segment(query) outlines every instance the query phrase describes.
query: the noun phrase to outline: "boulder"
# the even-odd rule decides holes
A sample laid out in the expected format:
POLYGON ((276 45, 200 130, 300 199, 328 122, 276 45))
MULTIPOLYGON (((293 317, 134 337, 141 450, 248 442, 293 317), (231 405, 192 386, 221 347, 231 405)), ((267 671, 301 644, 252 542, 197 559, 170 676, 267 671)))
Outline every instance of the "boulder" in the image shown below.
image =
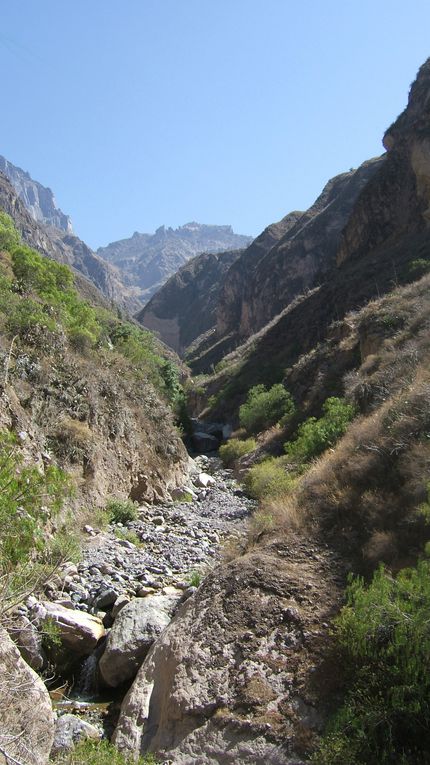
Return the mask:
POLYGON ((203 488, 207 488, 216 484, 215 480, 213 477, 206 473, 200 473, 195 481, 195 483, 199 486, 203 488))
POLYGON ((219 448, 220 440, 213 435, 206 433, 200 431, 193 434, 192 439, 193 445, 197 452, 205 453, 215 451, 219 448))
MULTIPOLYGON (((214 570, 192 596, 182 604, 175 617, 150 650, 123 702, 113 741, 118 748, 132 758, 151 752, 163 762, 167 760, 182 765, 198 761, 199 765, 234 764, 251 765, 297 765, 302 762, 303 741, 312 742, 324 726, 325 702, 318 704, 319 694, 330 693, 323 683, 316 685, 317 669, 321 663, 321 625, 340 596, 333 556, 327 551, 315 571, 315 589, 311 592, 304 583, 303 566, 284 558, 272 549, 250 553, 214 570)), ((304 566, 312 568, 307 551, 302 553, 304 566)))
POLYGON ((98 594, 94 600, 93 604, 95 609, 105 611, 112 607, 117 599, 119 593, 115 589, 111 588, 105 588, 98 594))
POLYGON ((24 765, 45 765, 48 759, 54 735, 55 719, 49 694, 44 684, 35 671, 30 668, 21 656, 16 646, 4 630, 0 631, 0 764, 13 763, 14 759, 24 765))
POLYGON ((105 650, 99 662, 100 675, 105 684, 112 687, 116 687, 133 678, 137 672, 154 640, 158 637, 169 623, 176 605, 179 599, 177 595, 155 595, 142 598, 136 598, 122 608, 116 618, 111 631, 108 637, 105 650))
POLYGON ((125 594, 120 594, 117 598, 113 606, 111 613, 113 619, 115 619, 118 614, 122 609, 126 605, 130 602, 130 597, 125 594))
POLYGON ((58 718, 55 726, 54 739, 51 751, 51 757, 67 751, 73 749, 76 744, 83 739, 91 738, 94 739, 101 739, 101 733, 92 725, 72 714, 64 714, 58 718))
POLYGON ((47 601, 40 604, 42 611, 42 626, 44 621, 50 620, 57 626, 63 647, 67 648, 76 656, 85 656, 91 653, 105 633, 105 629, 102 622, 99 618, 84 612, 63 607, 57 603, 52 603, 47 601))

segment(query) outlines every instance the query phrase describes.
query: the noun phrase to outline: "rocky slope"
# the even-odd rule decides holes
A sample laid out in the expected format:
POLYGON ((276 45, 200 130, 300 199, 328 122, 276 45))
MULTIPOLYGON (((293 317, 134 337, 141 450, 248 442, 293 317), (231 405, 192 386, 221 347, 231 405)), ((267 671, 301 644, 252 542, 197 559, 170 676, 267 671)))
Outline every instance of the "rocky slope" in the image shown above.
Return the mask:
POLYGON ((182 357, 194 340, 209 331, 215 329, 215 310, 218 302, 220 287, 224 275, 229 271, 230 267, 243 251, 233 250, 216 254, 204 253, 191 259, 172 276, 151 299, 136 317, 142 325, 157 333, 164 342, 182 357))
POLYGON ((217 329, 210 339, 205 338, 194 348, 190 358, 191 366, 197 371, 205 371, 225 354, 262 328, 300 295, 324 281, 336 262, 336 255, 342 231, 350 215, 356 200, 369 181, 384 163, 384 157, 366 162, 358 169, 338 176, 329 181, 312 207, 305 213, 292 213, 263 232, 236 261, 224 278, 220 288, 216 313, 217 329))
POLYGON ((135 232, 132 237, 99 248, 97 252, 101 257, 118 268, 125 285, 138 288, 137 297, 145 303, 186 261, 198 254, 205 252, 222 252, 230 249, 234 250, 245 246, 250 242, 251 237, 235 234, 230 226, 209 225, 192 222, 176 229, 161 227, 153 234, 135 232))
POLYGON ((38 182, 32 179, 29 173, 16 166, 0 155, 0 171, 9 179, 15 190, 34 220, 56 228, 68 234, 73 233, 71 219, 58 208, 52 191, 38 182))
POLYGON ((16 189, 5 175, 0 172, 0 208, 9 214, 13 219, 25 243, 58 262, 67 264, 84 278, 78 279, 81 292, 92 299, 110 305, 113 301, 133 312, 140 304, 133 299, 132 291, 124 287, 115 268, 106 263, 88 248, 86 244, 71 232, 66 233, 58 228, 38 222, 27 208, 25 204, 18 195, 16 189))

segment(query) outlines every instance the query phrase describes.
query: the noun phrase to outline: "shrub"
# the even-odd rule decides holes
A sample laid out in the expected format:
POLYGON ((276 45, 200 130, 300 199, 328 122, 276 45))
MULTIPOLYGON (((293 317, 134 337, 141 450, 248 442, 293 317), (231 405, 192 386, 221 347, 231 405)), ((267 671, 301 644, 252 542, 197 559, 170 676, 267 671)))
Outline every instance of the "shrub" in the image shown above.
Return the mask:
POLYGON ((134 530, 130 529, 121 529, 117 528, 114 533, 116 538, 122 540, 127 541, 139 547, 143 545, 138 535, 134 530))
POLYGON ((309 418, 299 426, 298 433, 296 440, 288 442, 284 445, 285 451, 289 457, 299 462, 306 462, 320 455, 324 450, 333 445, 345 432, 348 425, 356 414, 356 406, 336 397, 332 397, 327 399, 323 406, 323 416, 318 419, 314 417, 309 418))
POLYGON ((288 494, 294 488, 297 479, 295 475, 286 471, 283 458, 271 458, 252 466, 247 473, 244 481, 247 492, 253 497, 257 499, 263 499, 269 497, 277 497, 288 494))
POLYGON ((34 467, 24 467, 19 449, 13 434, 2 432, 0 436, 0 568, 9 569, 26 560, 37 550, 42 550, 44 546, 44 529, 49 519, 59 510, 66 491, 67 481, 63 472, 54 467, 48 467, 44 474, 34 467))
POLYGON ((230 466, 241 457, 253 451, 256 447, 256 442, 254 438, 250 438, 245 440, 233 439, 229 440, 227 443, 222 445, 219 450, 219 454, 225 466, 230 466))
POLYGON ((347 590, 347 602, 336 622, 337 639, 343 664, 346 668, 349 689, 343 705, 331 723, 318 752, 313 759, 315 765, 353 765, 360 763, 379 765, 391 763, 424 763, 430 760, 430 633, 428 617, 430 606, 430 561, 424 558, 415 568, 404 569, 394 578, 381 566, 367 588, 361 578, 352 579, 347 590))
POLYGON ((68 415, 64 415, 59 422, 58 426, 53 432, 49 440, 50 445, 55 454, 59 457, 64 459, 68 459, 73 462, 79 462, 83 457, 88 456, 93 439, 93 435, 87 423, 73 418, 68 415))
POLYGON ((289 393, 282 384, 276 384, 267 390, 264 385, 259 385, 252 387, 248 393, 247 401, 239 408, 239 418, 241 426, 245 428, 248 433, 256 433, 276 423, 282 418, 290 417, 294 414, 295 408, 294 403, 289 393))
POLYGON ((137 519, 137 505, 131 500, 112 499, 107 502, 106 509, 109 514, 110 521, 114 523, 126 523, 137 519))

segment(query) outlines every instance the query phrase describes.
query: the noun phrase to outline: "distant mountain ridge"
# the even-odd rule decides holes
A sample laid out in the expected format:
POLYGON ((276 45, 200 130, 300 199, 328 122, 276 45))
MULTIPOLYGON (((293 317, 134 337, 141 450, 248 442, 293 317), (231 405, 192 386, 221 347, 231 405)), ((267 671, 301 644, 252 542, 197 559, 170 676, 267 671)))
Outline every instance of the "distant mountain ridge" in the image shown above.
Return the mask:
POLYGON ((213 225, 191 222, 175 229, 163 226, 159 227, 154 234, 135 232, 132 237, 114 242, 97 250, 98 255, 115 266, 120 272, 125 285, 137 289, 136 296, 144 303, 148 301, 162 285, 190 259, 202 253, 217 253, 245 248, 252 241, 252 237, 236 234, 230 225, 213 225))
POLYGON ((30 174, 7 160, 4 156, 0 155, 0 170, 10 181, 32 217, 37 221, 61 230, 69 234, 73 234, 72 223, 70 217, 62 212, 58 207, 52 190, 31 178, 30 174))

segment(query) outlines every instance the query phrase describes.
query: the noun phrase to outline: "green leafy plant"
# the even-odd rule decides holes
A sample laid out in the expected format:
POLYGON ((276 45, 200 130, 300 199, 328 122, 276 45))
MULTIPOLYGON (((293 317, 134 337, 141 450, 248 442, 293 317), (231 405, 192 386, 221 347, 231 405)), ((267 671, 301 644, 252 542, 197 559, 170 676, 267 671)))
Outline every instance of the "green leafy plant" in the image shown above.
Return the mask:
POLYGON ((296 485, 297 479, 295 474, 287 471, 285 467, 285 458, 269 458, 251 467, 247 473, 244 481, 246 489, 250 496, 260 500, 271 497, 278 497, 289 494, 296 485))
POLYGON ((293 441, 287 441, 284 447, 288 457, 299 462, 306 462, 318 456, 327 448, 334 445, 339 438, 345 433, 348 425, 355 416, 357 411, 355 405, 336 397, 331 397, 326 400, 323 406, 323 416, 318 419, 314 417, 309 418, 299 426, 297 438, 293 441))
POLYGON ((175 501, 181 503, 189 503, 193 502, 193 496, 190 492, 184 491, 178 497, 175 501))
POLYGON ((118 499, 110 499, 106 505, 106 511, 108 512, 110 521, 114 523, 125 523, 136 520, 138 512, 136 503, 129 499, 124 500, 118 499))
POLYGON ((20 243, 20 236, 14 225, 13 221, 9 215, 3 211, 0 211, 0 250, 4 250, 9 251, 20 243))
POLYGON ((395 578, 381 566, 368 587, 361 578, 351 578, 347 592, 347 602, 336 622, 336 632, 340 663, 345 667, 347 691, 343 705, 332 721, 313 761, 317 765, 355 765, 362 762, 371 765, 387 765, 391 763, 424 763, 430 760, 430 628, 428 615, 430 611, 430 561, 424 558, 413 568, 403 569, 395 578))
POLYGON ((25 560, 35 551, 43 549, 45 541, 44 528, 49 521, 60 509, 67 487, 66 475, 56 467, 49 467, 42 473, 37 468, 24 466, 22 455, 13 434, 4 431, 0 436, 0 566, 10 568, 25 560))
POLYGON ((254 438, 250 438, 245 440, 231 439, 220 447, 219 451, 219 455, 225 466, 230 466, 241 457, 253 451, 256 447, 256 442, 254 438))
POLYGON ((197 571, 194 571, 190 573, 188 581, 190 587, 199 587, 201 583, 202 579, 202 577, 201 573, 197 571))
POLYGON ((273 385, 268 391, 264 385, 257 385, 250 389, 246 402, 239 408, 239 418, 241 426, 245 428, 248 433, 257 433, 262 430, 271 426, 283 419, 285 424, 286 419, 292 417, 295 411, 295 406, 290 394, 281 383, 273 385))

